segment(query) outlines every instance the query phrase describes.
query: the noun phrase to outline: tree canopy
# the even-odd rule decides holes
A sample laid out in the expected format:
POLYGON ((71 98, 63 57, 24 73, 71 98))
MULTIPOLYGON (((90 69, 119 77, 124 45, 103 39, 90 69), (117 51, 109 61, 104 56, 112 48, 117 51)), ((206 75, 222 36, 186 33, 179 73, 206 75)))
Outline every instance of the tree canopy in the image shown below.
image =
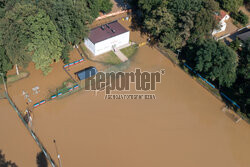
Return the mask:
POLYGON ((216 0, 220 3, 221 7, 230 12, 237 12, 240 6, 243 5, 243 0, 216 0))
POLYGON ((211 80, 214 81, 218 81, 220 86, 225 86, 229 87, 235 82, 236 78, 236 71, 238 63, 238 57, 237 55, 231 48, 220 42, 217 42, 213 40, 208 40, 206 41, 200 45, 196 53, 195 61, 196 63, 195 68, 197 71, 203 73, 206 78, 211 80))
POLYGON ((240 54, 238 72, 237 70, 238 76, 237 81, 235 85, 237 88, 240 95, 239 99, 242 105, 243 104, 245 105, 242 107, 245 113, 246 111, 247 113, 250 118, 250 93, 249 95, 250 89, 250 39, 243 43, 243 45, 242 50, 240 54))
POLYGON ((69 59, 69 53, 71 46, 81 42, 88 34, 89 30, 89 26, 99 14, 99 12, 109 12, 112 8, 112 3, 108 0, 38 0, 40 1, 32 0, 0 0, 0 46, 1 52, 0 59, 2 60, 0 64, 0 71, 5 72, 14 64, 25 67, 30 61, 34 62, 37 69, 41 69, 46 75, 51 69, 50 64, 61 59, 66 63, 69 59), (2 63, 10 60, 10 63, 4 64, 2 63))
POLYGON ((44 73, 45 75, 49 73, 51 70, 50 63, 51 65, 53 61, 58 61, 60 58, 63 46, 60 40, 60 36, 56 29, 55 25, 53 23, 45 12, 44 10, 38 9, 37 13, 34 15, 28 16, 26 20, 25 18, 24 24, 25 22, 24 32, 29 36, 29 40, 30 40, 27 46, 27 54, 32 55, 32 61, 34 62, 37 69, 41 69, 44 73))
POLYGON ((0 46, 0 73, 2 73, 6 74, 8 70, 10 70, 12 67, 12 65, 9 59, 6 55, 6 52, 4 47, 2 46, 0 46))
POLYGON ((194 42, 203 39, 207 36, 210 36, 212 31, 216 26, 217 22, 213 14, 220 9, 218 3, 213 0, 162 0, 164 1, 156 0, 152 0, 148 1, 144 0, 137 0, 136 2, 132 2, 132 5, 139 11, 138 16, 140 21, 140 25, 143 31, 149 34, 155 41, 160 42, 164 46, 174 49, 180 48, 185 45, 187 41, 194 42))

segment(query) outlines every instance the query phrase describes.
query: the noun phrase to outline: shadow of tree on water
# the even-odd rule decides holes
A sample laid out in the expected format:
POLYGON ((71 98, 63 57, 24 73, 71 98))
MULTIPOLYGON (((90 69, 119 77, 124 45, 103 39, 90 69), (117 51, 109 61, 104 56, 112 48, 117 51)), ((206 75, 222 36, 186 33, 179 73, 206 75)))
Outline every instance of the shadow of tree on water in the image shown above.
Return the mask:
POLYGON ((48 167, 48 163, 46 158, 43 152, 42 151, 38 153, 36 158, 37 166, 40 167, 48 167))
POLYGON ((16 164, 10 161, 6 161, 5 156, 2 152, 2 150, 0 150, 0 167, 18 167, 16 164))

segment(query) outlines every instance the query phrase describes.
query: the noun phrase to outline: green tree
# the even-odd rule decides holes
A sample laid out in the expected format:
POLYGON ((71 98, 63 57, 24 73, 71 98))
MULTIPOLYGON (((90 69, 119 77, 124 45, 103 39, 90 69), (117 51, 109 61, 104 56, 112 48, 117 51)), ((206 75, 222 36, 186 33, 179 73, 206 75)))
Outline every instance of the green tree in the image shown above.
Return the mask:
POLYGON ((217 42, 213 40, 207 40, 202 44, 200 45, 198 51, 196 52, 195 63, 196 61, 195 69, 199 72, 200 72, 206 76, 206 78, 211 80, 214 81, 218 81, 219 85, 229 87, 235 82, 236 78, 236 71, 238 63, 238 57, 236 53, 230 48, 224 44, 220 42, 217 42))
POLYGON ((243 0, 216 0, 220 3, 221 7, 230 12, 237 12, 240 6, 243 5, 243 0))
POLYGON ((245 14, 240 10, 239 12, 233 13, 235 12, 231 13, 231 17, 235 19, 237 21, 243 25, 246 25, 248 23, 248 19, 249 19, 247 15, 245 14))
POLYGON ((62 37, 63 40, 67 43, 73 44, 71 45, 77 44, 81 41, 87 36, 88 32, 88 24, 89 24, 93 21, 93 17, 90 15, 90 11, 85 0, 76 0, 78 1, 70 0, 63 0, 65 1, 57 0, 42 0, 38 2, 38 7, 44 9, 50 17, 53 22, 56 26, 57 30, 62 37))
POLYGON ((230 43, 230 47, 235 51, 237 51, 240 47, 241 43, 239 39, 237 37, 236 40, 235 40, 230 43))
POLYGON ((196 42, 197 40, 204 39, 204 37, 211 37, 211 33, 213 29, 217 27, 218 23, 218 20, 215 19, 214 14, 215 12, 219 11, 219 4, 213 0, 203 0, 201 10, 195 16, 194 22, 194 26, 191 31, 191 36, 190 41, 192 42, 196 42))
POLYGON ((95 18, 97 18, 99 16, 99 12, 108 13, 112 10, 113 4, 110 0, 83 0, 86 1, 87 5, 87 6, 90 10, 91 16, 95 18))
POLYGON ((250 79, 250 39, 249 39, 243 43, 242 50, 240 54, 239 64, 238 71, 238 75, 242 76, 242 78, 244 78, 246 80, 250 79))
POLYGON ((108 13, 112 10, 113 4, 114 3, 112 3, 108 0, 99 0, 100 7, 100 11, 104 13, 108 13))
POLYGON ((23 31, 25 26, 24 22, 27 17, 31 15, 35 15, 36 11, 35 7, 31 5, 27 6, 24 6, 18 3, 11 10, 7 11, 4 17, 0 21, 0 45, 2 45, 5 47, 6 53, 12 63, 13 64, 17 64, 20 66, 26 66, 31 60, 31 55, 27 54, 27 46, 30 39, 29 38, 26 31, 23 31))
POLYGON ((8 70, 10 70, 12 67, 12 65, 9 59, 6 54, 5 48, 2 46, 0 46, 0 73, 2 73, 6 74, 8 70))
POLYGON ((70 59, 69 57, 69 53, 71 49, 72 51, 72 46, 70 44, 66 44, 63 49, 62 52, 61 58, 65 64, 68 64, 70 59))
POLYGON ((152 39, 157 42, 160 42, 163 46, 170 47, 174 47, 175 49, 176 45, 176 36, 175 31, 173 31, 175 23, 175 19, 173 15, 169 13, 166 7, 166 1, 163 1, 161 5, 155 9, 151 11, 151 17, 146 17, 144 23, 145 29, 149 32, 150 32, 151 39, 152 39))
POLYGON ((99 0, 86 0, 87 6, 90 10, 90 13, 92 17, 97 18, 99 16, 100 6, 99 0))
POLYGON ((17 64, 21 66, 25 66, 32 60, 35 64, 37 69, 40 69, 46 74, 51 70, 50 65, 54 60, 58 61, 61 55, 62 50, 63 46, 60 41, 60 36, 56 30, 55 26, 48 15, 46 14, 44 10, 39 9, 35 6, 31 4, 23 4, 17 3, 11 10, 6 12, 5 16, 2 20, 0 28, 0 31, 2 35, 1 42, 6 50, 6 54, 9 58, 13 64, 17 64))
POLYGON ((212 30, 217 26, 217 22, 213 14, 218 11, 219 7, 218 3, 213 0, 166 0, 162 1, 158 0, 139 0, 131 3, 136 10, 137 16, 140 18, 136 20, 142 31, 147 33, 151 35, 154 39, 158 39, 164 47, 168 47, 174 49, 180 48, 185 45, 186 45, 187 41, 195 42, 211 35, 212 30))
POLYGON ((51 71, 51 67, 50 66, 53 62, 54 61, 58 61, 60 58, 63 46, 61 42, 60 41, 60 36, 56 30, 56 28, 52 21, 50 19, 48 15, 46 15, 45 11, 41 10, 38 9, 36 14, 27 17, 24 22, 26 26, 24 27, 24 31, 30 38, 30 40, 27 46, 28 53, 29 52, 32 56, 32 61, 34 62, 37 69, 41 69, 44 73, 46 75, 51 71))
POLYGON ((237 82, 238 91, 240 95, 239 99, 240 99, 244 113, 245 111, 249 118, 250 116, 250 93, 249 95, 250 89, 250 39, 246 41, 243 44, 242 50, 240 54, 238 72, 237 70, 238 75, 237 82))
POLYGON ((213 0, 191 0, 193 1, 187 0, 170 0, 168 6, 172 13, 176 18, 176 28, 175 28, 182 39, 181 46, 184 46, 188 40, 191 42, 195 42, 198 40, 203 39, 207 36, 211 36, 211 32, 216 26, 218 22, 216 20, 213 14, 219 10, 219 5, 213 0))

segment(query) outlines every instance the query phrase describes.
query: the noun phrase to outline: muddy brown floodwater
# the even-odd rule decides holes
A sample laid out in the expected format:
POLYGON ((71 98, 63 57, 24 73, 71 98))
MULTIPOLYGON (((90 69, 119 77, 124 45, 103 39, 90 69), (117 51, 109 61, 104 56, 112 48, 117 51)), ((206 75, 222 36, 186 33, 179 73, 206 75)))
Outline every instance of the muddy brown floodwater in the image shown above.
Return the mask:
MULTIPOLYGON (((250 163, 250 129, 249 125, 242 121, 236 124, 222 112, 224 104, 209 93, 197 83, 189 76, 177 67, 173 66, 169 60, 167 59, 156 50, 148 46, 144 46, 139 49, 137 54, 131 61, 130 68, 126 71, 134 71, 135 68, 141 68, 142 70, 153 71, 165 69, 166 73, 162 79, 162 83, 157 85, 157 92, 150 92, 156 94, 157 100, 104 100, 104 93, 100 92, 96 96, 94 92, 88 92, 82 91, 73 95, 60 100, 53 101, 35 110, 34 124, 34 129, 54 159, 57 163, 55 147, 52 139, 56 139, 59 153, 62 159, 62 166, 67 167, 85 166, 94 167, 164 167, 168 166, 175 167, 185 166, 186 167, 249 167, 250 163)), ((138 93, 132 90, 125 93, 138 93)))
POLYGON ((38 147, 26 128, 25 127, 22 122, 17 115, 17 114, 12 108, 8 102, 7 100, 0 100, 0 149, 5 156, 6 160, 10 160, 18 165, 18 167, 36 167, 36 156, 40 151, 39 147, 38 147))
MULTIPOLYGON (((104 100, 104 91, 99 93, 82 91, 62 99, 52 101, 41 106, 33 111, 33 129, 55 161, 58 164, 55 146, 52 140, 56 140, 58 151, 61 156, 63 167, 165 167, 169 166, 176 167, 250 167, 250 127, 244 120, 236 124, 222 112, 224 104, 209 93, 184 72, 173 64, 156 50, 147 46, 139 47, 138 53, 130 60, 128 71, 133 71, 137 68, 153 72, 165 69, 165 73, 155 92, 149 92, 156 95, 157 100, 104 100)), ((11 160, 21 167, 36 167, 36 155, 40 150, 14 111, 6 100, 0 100, 0 148, 6 155, 6 159, 11 160)), ((63 64, 60 62, 53 65, 53 72, 46 77, 42 76, 41 71, 35 71, 32 64, 27 68, 31 73, 29 77, 8 85, 10 95, 18 107, 23 110, 25 106, 22 90, 28 91, 33 101, 39 100, 48 94, 48 90, 56 88, 69 77, 62 69, 63 64), (42 89, 39 95, 33 95, 31 88, 37 85, 42 89)), ((131 40, 140 43, 146 41, 146 36, 142 37, 137 31, 131 31, 131 40)), ((124 20, 123 25, 128 29, 129 23, 124 20)), ((133 90, 120 93, 139 93, 133 90)))

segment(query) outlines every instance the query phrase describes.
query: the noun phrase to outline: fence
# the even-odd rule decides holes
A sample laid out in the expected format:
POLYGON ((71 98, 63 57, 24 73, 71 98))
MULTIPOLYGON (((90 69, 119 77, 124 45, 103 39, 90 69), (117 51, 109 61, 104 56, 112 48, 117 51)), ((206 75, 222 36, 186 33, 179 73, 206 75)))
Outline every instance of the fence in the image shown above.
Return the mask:
POLYGON ((47 159, 50 163, 52 167, 56 167, 55 163, 54 162, 49 154, 46 150, 44 146, 42 144, 39 139, 35 134, 31 128, 29 127, 27 123, 24 119, 20 112, 15 105, 11 99, 8 95, 9 94, 5 93, 6 97, 11 105, 14 109, 18 115, 19 117, 22 121, 25 126, 28 130, 31 135, 39 147, 43 152, 47 159))
POLYGON ((75 90, 79 89, 79 85, 77 84, 75 85, 74 86, 69 88, 65 88, 59 91, 55 94, 51 96, 50 97, 50 98, 43 100, 41 100, 41 101, 34 104, 33 107, 34 108, 36 108, 42 105, 42 104, 46 104, 45 103, 55 99, 59 97, 68 93, 74 92, 72 91, 75 90))
MULTIPOLYGON (((185 63, 184 64, 185 68, 186 67, 200 78, 210 86, 211 88, 216 89, 216 87, 211 83, 204 78, 198 73, 185 63)), ((223 92, 219 92, 221 96, 228 100, 230 102, 239 109, 240 109, 240 106, 234 101, 224 94, 223 92)))

